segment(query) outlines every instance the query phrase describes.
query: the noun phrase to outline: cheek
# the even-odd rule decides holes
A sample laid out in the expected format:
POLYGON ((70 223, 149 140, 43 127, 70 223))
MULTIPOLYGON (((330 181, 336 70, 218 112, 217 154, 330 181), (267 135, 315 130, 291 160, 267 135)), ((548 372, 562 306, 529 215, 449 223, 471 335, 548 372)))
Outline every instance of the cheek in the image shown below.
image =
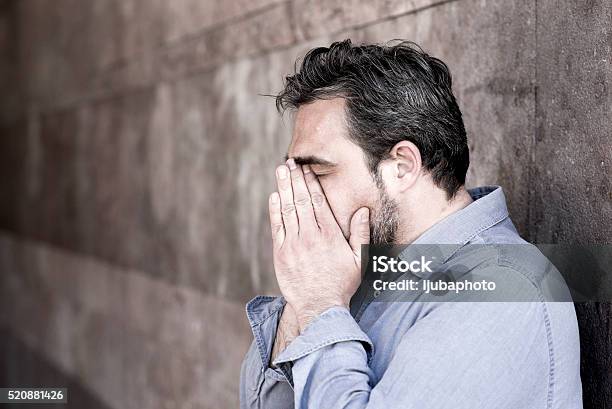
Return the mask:
POLYGON ((340 183, 323 177, 320 182, 336 219, 345 237, 349 237, 350 227, 350 221, 354 213, 361 207, 366 206, 371 208, 371 202, 370 197, 371 190, 365 190, 357 189, 348 183, 340 183))

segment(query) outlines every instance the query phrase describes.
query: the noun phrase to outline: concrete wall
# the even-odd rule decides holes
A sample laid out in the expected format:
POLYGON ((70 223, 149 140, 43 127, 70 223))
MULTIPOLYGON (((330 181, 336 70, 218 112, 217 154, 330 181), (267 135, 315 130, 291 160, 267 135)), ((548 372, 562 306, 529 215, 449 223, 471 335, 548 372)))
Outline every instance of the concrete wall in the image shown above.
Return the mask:
MULTIPOLYGON (((606 0, 573 1, 531 0, 393 0, 389 1, 257 0, 209 1, 199 0, 1 0, 0 5, 0 341, 2 361, 1 385, 51 384, 71 387, 71 406, 98 408, 205 408, 236 407, 239 363, 251 339, 242 304, 257 293, 276 292, 271 264, 265 201, 273 186, 273 165, 282 159, 290 137, 290 123, 279 120, 272 100, 258 95, 277 92, 294 61, 309 48, 349 37, 356 42, 412 39, 449 64, 468 131, 473 165, 469 172, 469 185, 501 183, 506 191, 512 216, 525 238, 540 243, 609 243, 612 236, 612 140, 608 120, 612 113, 612 3, 606 0)), ((577 304, 583 348, 583 380, 586 408, 612 407, 612 309, 610 304, 577 304)))

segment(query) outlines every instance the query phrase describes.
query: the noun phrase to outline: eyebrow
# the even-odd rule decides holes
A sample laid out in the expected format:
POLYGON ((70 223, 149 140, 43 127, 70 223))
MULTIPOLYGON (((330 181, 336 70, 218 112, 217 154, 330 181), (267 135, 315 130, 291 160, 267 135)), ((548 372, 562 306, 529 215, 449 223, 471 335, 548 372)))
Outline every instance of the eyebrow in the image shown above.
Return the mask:
MULTIPOLYGON (((313 165, 332 166, 336 166, 335 163, 319 157, 317 156, 310 155, 306 156, 294 156, 293 159, 297 165, 313 165)), ((289 159, 289 155, 285 155, 285 163, 289 159)))
MULTIPOLYGON (((327 160, 313 155, 307 156, 301 156, 293 157, 294 161, 299 165, 318 165, 329 166, 331 167, 336 166, 336 163, 327 160)), ((285 155, 285 161, 289 159, 289 155, 285 155)))

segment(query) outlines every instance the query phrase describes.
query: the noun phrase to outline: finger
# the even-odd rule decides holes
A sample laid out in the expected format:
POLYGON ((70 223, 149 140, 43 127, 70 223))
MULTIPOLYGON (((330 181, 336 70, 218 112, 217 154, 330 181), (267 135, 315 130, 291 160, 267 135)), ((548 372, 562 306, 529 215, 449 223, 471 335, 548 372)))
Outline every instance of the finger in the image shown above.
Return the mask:
POLYGON ((269 200, 269 215, 271 227, 273 244, 274 248, 278 248, 282 246, 283 242, 284 242, 285 232, 281 211, 280 198, 278 192, 275 192, 270 195, 269 200))
POLYGON ((288 159, 287 164, 290 170, 292 188, 293 190, 293 199, 297 214, 300 232, 305 232, 313 229, 317 227, 313 208, 312 206, 311 197, 305 182, 301 166, 297 166, 293 159, 288 159))
POLYGON ((315 216, 319 226, 326 225, 337 224, 337 223, 329 205, 326 197, 315 174, 311 171, 310 166, 306 165, 304 167, 304 176, 311 198, 312 205, 315 216))
POLYGON ((298 230, 298 220, 296 214, 290 177, 289 176, 289 170, 287 166, 282 165, 277 168, 276 173, 278 190, 280 198, 281 213, 286 235, 297 234, 298 230))
POLYGON ((351 219, 350 226, 350 230, 349 243, 353 251, 357 258, 361 259, 361 244, 368 244, 370 239, 369 210, 366 206, 356 211, 351 219))

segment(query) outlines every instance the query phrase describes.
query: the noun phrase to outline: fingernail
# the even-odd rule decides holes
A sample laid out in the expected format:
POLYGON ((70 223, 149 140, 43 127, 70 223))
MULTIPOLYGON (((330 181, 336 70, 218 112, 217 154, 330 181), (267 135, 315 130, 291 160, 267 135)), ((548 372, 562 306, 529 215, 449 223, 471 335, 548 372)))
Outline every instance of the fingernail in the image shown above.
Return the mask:
POLYGON ((311 172, 310 166, 308 165, 303 165, 302 167, 304 175, 305 174, 307 174, 311 172))
POLYGON ((287 164, 289 167, 289 169, 294 170, 296 169, 296 164, 293 158, 291 158, 287 160, 287 164))
POLYGON ((369 219, 369 209, 367 208, 365 208, 365 211, 362 211, 361 220, 363 222, 367 222, 369 219))
POLYGON ((271 203, 276 204, 279 202, 279 194, 277 192, 273 192, 275 193, 272 193, 271 198, 270 196, 271 203))
POLYGON ((285 166, 281 166, 277 169, 277 173, 280 180, 285 179, 287 176, 287 167, 285 166))

